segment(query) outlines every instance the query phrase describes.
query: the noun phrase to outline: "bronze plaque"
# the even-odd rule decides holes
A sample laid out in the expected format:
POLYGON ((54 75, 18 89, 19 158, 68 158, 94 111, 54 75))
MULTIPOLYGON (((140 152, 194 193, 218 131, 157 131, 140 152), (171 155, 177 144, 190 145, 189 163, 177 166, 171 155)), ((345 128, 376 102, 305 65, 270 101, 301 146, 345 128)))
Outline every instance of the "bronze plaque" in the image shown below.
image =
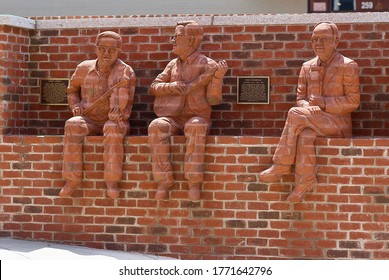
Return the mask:
POLYGON ((237 98, 237 103, 242 104, 269 104, 270 80, 270 76, 251 76, 247 77, 237 77, 237 87, 238 91, 237 98))
POLYGON ((69 79, 40 79, 41 95, 40 104, 51 105, 67 105, 68 103, 67 99, 66 90, 69 84, 69 79))

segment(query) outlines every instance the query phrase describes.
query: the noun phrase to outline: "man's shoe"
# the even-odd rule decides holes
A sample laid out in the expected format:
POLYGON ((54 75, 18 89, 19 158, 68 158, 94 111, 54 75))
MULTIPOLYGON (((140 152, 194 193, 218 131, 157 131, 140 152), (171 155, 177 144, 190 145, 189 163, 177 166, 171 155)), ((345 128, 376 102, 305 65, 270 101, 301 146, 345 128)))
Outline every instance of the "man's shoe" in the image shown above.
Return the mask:
POLYGON ((314 184, 318 183, 317 182, 317 180, 315 179, 311 181, 310 182, 297 185, 295 187, 292 192, 288 197, 287 200, 292 203, 294 203, 301 202, 304 198, 307 192, 311 191, 313 188, 314 184))
POLYGON ((120 191, 118 187, 118 182, 108 181, 106 182, 107 190, 107 196, 113 199, 115 199, 119 197, 120 193, 120 191))
POLYGON ((190 183, 189 181, 189 190, 188 195, 189 199, 193 201, 197 201, 200 200, 200 183, 190 183))
POLYGON ((269 168, 263 171, 259 174, 259 177, 260 181, 267 182, 276 182, 280 181, 282 176, 285 175, 291 174, 291 169, 290 165, 273 164, 270 168, 269 168))
POLYGON ((60 197, 70 197, 73 192, 81 185, 81 181, 66 181, 66 182, 64 186, 61 190, 59 194, 60 197))
POLYGON ((167 194, 168 189, 172 187, 174 183, 171 181, 160 181, 158 185, 158 188, 155 195, 155 199, 157 200, 161 200, 165 198, 167 194))

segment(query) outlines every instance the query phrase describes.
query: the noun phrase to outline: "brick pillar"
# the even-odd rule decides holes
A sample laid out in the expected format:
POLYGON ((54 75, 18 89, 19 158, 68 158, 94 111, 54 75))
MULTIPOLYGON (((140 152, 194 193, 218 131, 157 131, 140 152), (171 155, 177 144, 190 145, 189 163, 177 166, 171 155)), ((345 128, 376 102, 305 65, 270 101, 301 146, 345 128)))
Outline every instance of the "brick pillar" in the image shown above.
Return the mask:
POLYGON ((3 61, 6 56, 5 46, 6 34, 3 34, 4 26, 0 26, 0 78, 0 142, 2 142, 3 130, 5 121, 4 120, 4 113, 5 107, 3 99, 3 96, 6 90, 6 88, 3 83, 5 71, 5 64, 3 61))
POLYGON ((19 134, 23 133, 27 111, 28 85, 28 56, 29 34, 28 30, 20 27, 9 26, 5 24, 0 26, 0 136, 7 134, 19 134))

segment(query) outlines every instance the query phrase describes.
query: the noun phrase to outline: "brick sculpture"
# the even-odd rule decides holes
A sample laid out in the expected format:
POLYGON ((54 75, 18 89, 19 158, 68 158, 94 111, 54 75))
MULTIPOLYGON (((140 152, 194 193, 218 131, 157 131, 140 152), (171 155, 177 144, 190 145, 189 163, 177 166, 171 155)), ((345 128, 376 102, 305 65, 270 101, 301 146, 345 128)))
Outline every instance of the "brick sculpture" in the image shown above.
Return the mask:
POLYGON ((128 122, 131 112, 135 87, 135 74, 131 67, 118 58, 122 42, 121 37, 116 33, 108 31, 98 34, 96 41, 96 49, 97 59, 85 61, 79 64, 71 79, 67 92, 68 101, 73 117, 66 121, 65 127, 63 169, 62 174, 66 182, 60 193, 63 198, 69 196, 81 185, 82 177, 82 143, 86 135, 93 135, 104 134, 104 151, 103 155, 104 167, 104 178, 107 188, 107 195, 112 198, 117 198, 120 194, 118 183, 122 177, 123 155, 123 137, 128 134, 130 127, 128 122))
POLYGON ((178 22, 172 42, 173 46, 173 53, 179 57, 170 61, 163 72, 156 77, 151 86, 151 93, 156 97, 154 103, 154 110, 159 118, 152 121, 148 130, 154 180, 158 182, 158 187, 155 198, 160 199, 164 198, 168 190, 174 183, 172 166, 169 159, 170 155, 170 136, 184 132, 186 139, 186 150, 184 167, 185 177, 188 181, 189 189, 188 195, 191 200, 200 200, 200 185, 204 180, 203 168, 206 137, 210 129, 211 106, 219 104, 222 98, 222 80, 228 69, 227 63, 223 60, 218 63, 200 53, 198 49, 203 38, 203 27, 193 21, 178 22))
POLYGON ((290 108, 280 140, 273 157, 274 165, 260 173, 259 179, 265 182, 278 182, 282 176, 291 173, 291 165, 295 164, 295 188, 288 198, 289 202, 299 202, 303 199, 306 192, 310 191, 317 182, 315 171, 316 161, 314 142, 317 136, 338 137, 351 137, 352 131, 351 113, 357 109, 360 103, 359 72, 357 63, 335 51, 339 41, 339 32, 336 24, 325 22, 315 26, 311 39, 313 49, 316 54, 315 58, 303 64, 298 81, 297 94, 297 107, 290 108))

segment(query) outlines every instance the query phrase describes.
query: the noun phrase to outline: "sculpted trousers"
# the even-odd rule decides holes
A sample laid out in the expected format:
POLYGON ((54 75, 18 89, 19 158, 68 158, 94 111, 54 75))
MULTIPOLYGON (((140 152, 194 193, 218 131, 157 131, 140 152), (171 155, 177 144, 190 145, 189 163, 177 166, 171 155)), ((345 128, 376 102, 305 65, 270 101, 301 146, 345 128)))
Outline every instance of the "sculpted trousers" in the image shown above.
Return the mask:
POLYGON ((124 136, 129 132, 129 126, 128 122, 125 122, 123 127, 119 127, 115 122, 108 121, 102 124, 96 123, 85 117, 75 116, 65 122, 65 129, 62 176, 65 180, 76 181, 82 181, 82 146, 85 135, 97 135, 103 132, 104 136, 103 144, 104 146, 103 158, 104 164, 104 181, 117 181, 121 180, 122 174, 124 147, 123 149, 123 142, 124 136))
POLYGON ((170 136, 179 134, 183 130, 186 140, 186 151, 184 161, 184 167, 185 177, 189 182, 196 183, 203 182, 204 180, 203 168, 206 137, 210 127, 209 121, 200 117, 194 117, 187 119, 174 119, 166 117, 162 117, 152 121, 148 130, 148 136, 152 164, 152 168, 154 180, 158 182, 163 181, 173 181, 174 179, 172 165, 170 161, 170 136))
POLYGON ((322 112, 321 111, 319 116, 312 115, 306 108, 298 107, 294 107, 289 110, 287 118, 280 140, 273 157, 273 162, 277 164, 291 165, 295 163, 295 178, 296 184, 301 184, 308 181, 316 180, 315 169, 316 163, 316 159, 314 143, 317 136, 321 136, 342 137, 342 131, 338 123, 334 121, 330 114, 322 112))

